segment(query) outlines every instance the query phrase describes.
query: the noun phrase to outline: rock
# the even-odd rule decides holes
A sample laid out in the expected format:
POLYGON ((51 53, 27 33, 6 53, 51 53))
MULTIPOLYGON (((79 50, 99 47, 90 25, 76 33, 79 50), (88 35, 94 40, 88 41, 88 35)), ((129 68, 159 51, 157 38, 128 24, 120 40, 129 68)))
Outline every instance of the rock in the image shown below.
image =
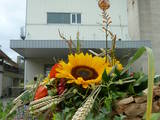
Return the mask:
POLYGON ((153 111, 151 111, 155 113, 160 111, 159 101, 155 101, 153 104, 153 111))
POLYGON ((134 99, 131 95, 131 97, 123 99, 118 102, 118 105, 124 105, 129 104, 135 101, 134 100, 134 99))
POLYGON ((126 105, 117 105, 115 110, 117 114, 123 114, 126 107, 126 105))
POLYGON ((125 110, 124 111, 124 112, 127 116, 137 118, 135 117, 143 115, 146 109, 146 103, 140 104, 133 103, 129 105, 128 104, 128 108, 127 106, 125 110))
POLYGON ((146 96, 142 96, 140 97, 136 97, 135 100, 136 103, 143 103, 147 101, 147 97, 146 96))

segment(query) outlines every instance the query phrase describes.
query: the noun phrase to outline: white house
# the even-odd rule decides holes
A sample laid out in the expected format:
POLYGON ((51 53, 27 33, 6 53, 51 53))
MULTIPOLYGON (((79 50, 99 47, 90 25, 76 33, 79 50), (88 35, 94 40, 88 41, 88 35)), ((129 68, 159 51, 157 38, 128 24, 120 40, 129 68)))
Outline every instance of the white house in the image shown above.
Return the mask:
MULTIPOLYGON (((96 0, 27 0, 26 5, 26 24, 25 26, 26 36, 25 40, 11 40, 11 45, 10 43, 11 48, 20 54, 25 57, 25 82, 29 81, 36 75, 41 74, 46 75, 50 68, 54 63, 53 57, 60 58, 64 57, 67 53, 67 46, 64 41, 61 41, 58 33, 58 29, 63 33, 69 38, 71 36, 73 40, 75 40, 77 31, 81 32, 80 33, 80 37, 83 50, 87 50, 88 48, 96 50, 99 48, 105 48, 105 37, 104 33, 101 29, 102 18, 101 13, 102 12, 99 8, 96 0)), ((112 19, 112 24, 110 28, 113 32, 117 34, 118 39, 123 40, 117 42, 117 48, 122 49, 121 53, 125 52, 128 53, 128 49, 134 51, 141 46, 146 45, 150 46, 150 43, 145 41, 139 41, 138 45, 136 41, 129 41, 128 28, 127 5, 127 0, 111 0, 111 6, 109 12, 112 19)), ((109 47, 111 44, 109 41, 109 47)))

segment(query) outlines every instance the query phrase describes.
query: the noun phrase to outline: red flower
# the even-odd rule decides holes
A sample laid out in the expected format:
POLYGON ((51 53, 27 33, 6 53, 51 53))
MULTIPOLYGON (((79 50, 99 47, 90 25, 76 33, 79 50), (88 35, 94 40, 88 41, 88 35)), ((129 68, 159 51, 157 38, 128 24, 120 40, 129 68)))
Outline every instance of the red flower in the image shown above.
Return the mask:
POLYGON ((65 88, 65 83, 66 83, 64 79, 62 79, 64 78, 60 79, 60 81, 58 85, 57 84, 57 89, 58 95, 60 95, 64 92, 65 88))
POLYGON ((56 76, 56 68, 58 68, 59 64, 57 64, 59 63, 55 64, 52 68, 50 72, 50 78, 55 78, 56 76))
POLYGON ((37 100, 42 98, 48 95, 48 91, 46 87, 41 85, 37 88, 34 98, 34 100, 37 100))

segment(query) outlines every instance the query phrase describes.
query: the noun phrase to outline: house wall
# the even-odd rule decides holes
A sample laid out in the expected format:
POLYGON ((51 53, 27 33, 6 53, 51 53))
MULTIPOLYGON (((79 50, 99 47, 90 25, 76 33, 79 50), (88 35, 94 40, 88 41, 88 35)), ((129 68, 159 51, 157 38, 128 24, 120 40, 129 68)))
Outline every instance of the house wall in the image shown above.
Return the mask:
MULTIPOLYGON (((101 26, 97 24, 102 22, 102 17, 100 16, 101 12, 97 4, 97 0, 53 0, 27 0, 27 5, 26 26, 26 39, 29 40, 54 40, 60 39, 59 35, 58 34, 58 29, 64 33, 68 37, 72 36, 72 39, 75 39, 77 31, 79 31, 81 40, 104 40, 105 38, 104 34, 101 29, 101 26), (47 12, 58 12, 81 13, 81 24, 47 24, 47 12)), ((112 0, 111 3, 110 13, 112 20, 112 25, 111 27, 112 31, 116 33, 118 38, 120 38, 124 40, 128 40, 129 39, 128 32, 127 4, 127 0, 123 0, 119 1, 115 0, 112 0)))

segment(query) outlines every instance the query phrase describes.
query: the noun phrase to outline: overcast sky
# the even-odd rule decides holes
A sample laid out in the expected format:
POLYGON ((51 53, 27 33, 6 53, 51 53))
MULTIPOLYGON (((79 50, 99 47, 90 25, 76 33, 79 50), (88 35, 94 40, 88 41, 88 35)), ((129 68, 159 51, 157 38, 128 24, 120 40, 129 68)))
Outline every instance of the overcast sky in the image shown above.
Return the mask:
POLYGON ((11 58, 15 60, 16 60, 17 53, 10 49, 10 40, 13 39, 19 39, 20 27, 24 26, 25 22, 25 12, 26 8, 25 4, 25 0, 0 0, 0 41, 1 49, 11 58))

